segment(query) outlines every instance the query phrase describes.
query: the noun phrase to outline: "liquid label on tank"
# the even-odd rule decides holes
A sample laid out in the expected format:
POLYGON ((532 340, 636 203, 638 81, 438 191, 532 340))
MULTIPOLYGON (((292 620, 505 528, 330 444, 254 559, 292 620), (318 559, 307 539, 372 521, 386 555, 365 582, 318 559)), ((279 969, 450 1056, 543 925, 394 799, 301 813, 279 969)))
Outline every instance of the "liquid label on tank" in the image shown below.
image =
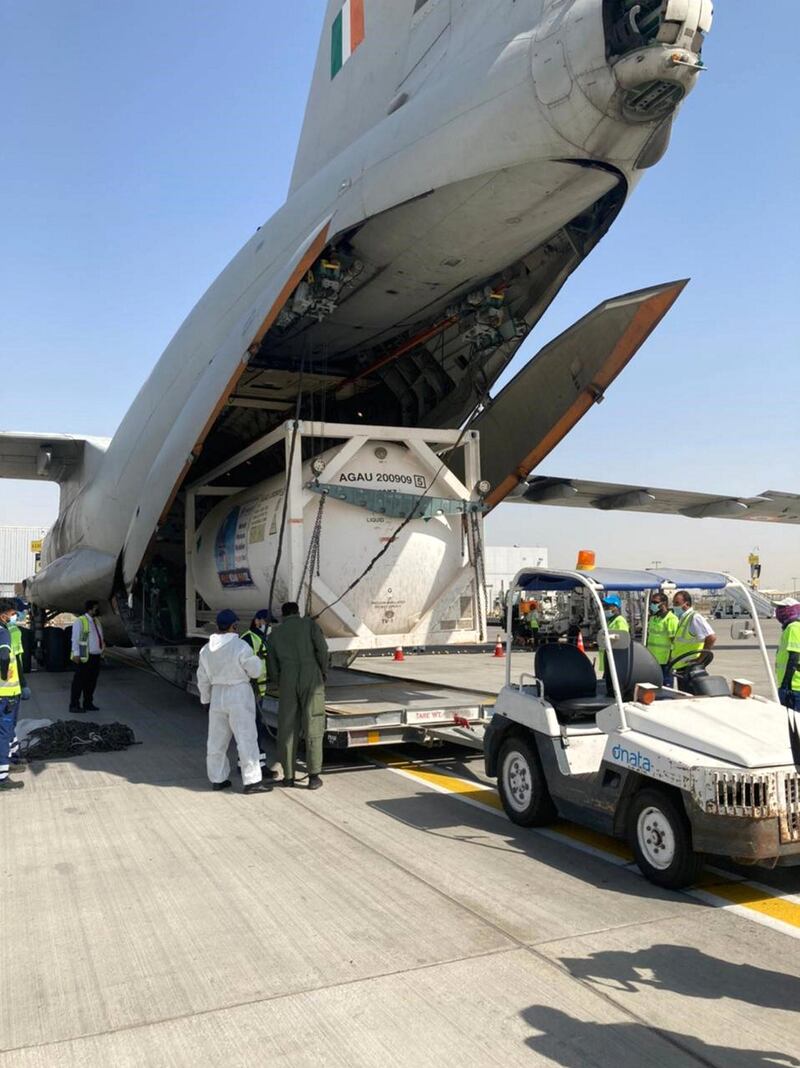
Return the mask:
POLYGON ((215 562, 221 585, 228 589, 246 588, 255 586, 248 564, 247 531, 252 514, 256 506, 254 501, 235 508, 228 514, 218 530, 215 541, 215 562))

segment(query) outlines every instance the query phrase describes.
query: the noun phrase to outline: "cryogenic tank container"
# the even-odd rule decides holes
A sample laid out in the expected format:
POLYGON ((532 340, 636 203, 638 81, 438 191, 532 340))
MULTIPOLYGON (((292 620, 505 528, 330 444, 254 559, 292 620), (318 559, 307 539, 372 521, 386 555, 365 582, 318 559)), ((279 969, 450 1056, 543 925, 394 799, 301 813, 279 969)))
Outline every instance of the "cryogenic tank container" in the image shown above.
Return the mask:
MULTIPOLYGON (((373 439, 342 465, 336 447, 320 455, 314 466, 318 471, 321 459, 326 467, 315 477, 310 460, 302 468, 301 518, 287 518, 278 565, 273 606, 292 599, 305 604, 307 582, 299 589, 303 567, 319 514, 320 496, 304 487, 315 478, 332 488, 323 508, 319 546, 319 573, 314 573, 312 609, 315 614, 345 594, 335 609, 324 612, 319 620, 328 638, 362 638, 365 648, 383 636, 411 635, 467 572, 462 514, 439 514, 412 520, 354 589, 344 592, 388 543, 403 521, 337 498, 337 491, 368 490, 406 494, 411 503, 426 491, 428 497, 455 498, 451 476, 445 477, 440 465, 434 470, 405 445, 373 439), (296 533, 302 527, 302 543, 296 533)), ((195 588, 212 611, 229 606, 245 619, 268 604, 270 587, 278 553, 286 482, 283 473, 224 501, 212 509, 197 529, 192 568, 195 588)))

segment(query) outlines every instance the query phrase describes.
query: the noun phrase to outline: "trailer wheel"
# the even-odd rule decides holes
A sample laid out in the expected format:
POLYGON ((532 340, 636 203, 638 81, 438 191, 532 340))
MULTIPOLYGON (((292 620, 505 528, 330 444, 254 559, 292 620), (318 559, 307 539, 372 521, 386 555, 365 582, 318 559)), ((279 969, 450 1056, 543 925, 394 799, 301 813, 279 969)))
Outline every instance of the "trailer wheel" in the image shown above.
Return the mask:
POLYGON ((499 774, 498 779, 499 793, 505 811, 511 821, 520 826, 544 826, 556 818, 556 810, 550 795, 537 750, 532 742, 520 736, 510 736, 501 746, 498 761, 499 774))
POLYGON ((655 788, 646 788, 634 797, 629 815, 629 839, 639 868, 648 880, 659 886, 672 889, 680 889, 695 883, 703 867, 704 857, 693 850, 690 825, 687 817, 680 805, 668 792, 655 788))

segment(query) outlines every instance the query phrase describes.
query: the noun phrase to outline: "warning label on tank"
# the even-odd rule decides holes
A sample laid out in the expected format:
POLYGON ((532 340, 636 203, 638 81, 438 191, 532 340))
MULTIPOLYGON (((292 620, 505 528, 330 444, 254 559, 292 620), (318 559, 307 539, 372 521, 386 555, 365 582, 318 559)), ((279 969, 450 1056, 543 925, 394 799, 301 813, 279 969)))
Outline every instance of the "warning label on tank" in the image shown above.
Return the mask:
POLYGON ((265 541, 266 536, 266 528, 269 505, 269 500, 261 500, 255 507, 251 517, 248 538, 248 543, 252 544, 265 541))
POLYGON ((255 584, 248 566, 247 533, 252 514, 256 506, 255 501, 235 508, 228 514, 217 532, 215 543, 215 562, 221 585, 225 588, 231 589, 253 587, 255 584))

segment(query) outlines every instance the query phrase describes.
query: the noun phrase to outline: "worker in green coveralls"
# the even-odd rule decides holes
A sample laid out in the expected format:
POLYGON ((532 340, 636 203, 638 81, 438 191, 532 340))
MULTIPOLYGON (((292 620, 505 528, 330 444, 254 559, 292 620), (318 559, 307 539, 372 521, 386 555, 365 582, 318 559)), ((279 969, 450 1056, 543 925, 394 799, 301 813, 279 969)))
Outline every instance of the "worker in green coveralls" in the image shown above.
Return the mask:
POLYGON ((277 686, 279 697, 277 748, 284 775, 283 786, 294 786, 298 743, 301 736, 305 738, 308 789, 321 788, 322 750, 325 716, 324 684, 328 667, 328 648, 320 626, 311 617, 301 617, 297 603, 289 602, 282 606, 282 623, 272 630, 267 648, 268 674, 271 684, 277 686))

